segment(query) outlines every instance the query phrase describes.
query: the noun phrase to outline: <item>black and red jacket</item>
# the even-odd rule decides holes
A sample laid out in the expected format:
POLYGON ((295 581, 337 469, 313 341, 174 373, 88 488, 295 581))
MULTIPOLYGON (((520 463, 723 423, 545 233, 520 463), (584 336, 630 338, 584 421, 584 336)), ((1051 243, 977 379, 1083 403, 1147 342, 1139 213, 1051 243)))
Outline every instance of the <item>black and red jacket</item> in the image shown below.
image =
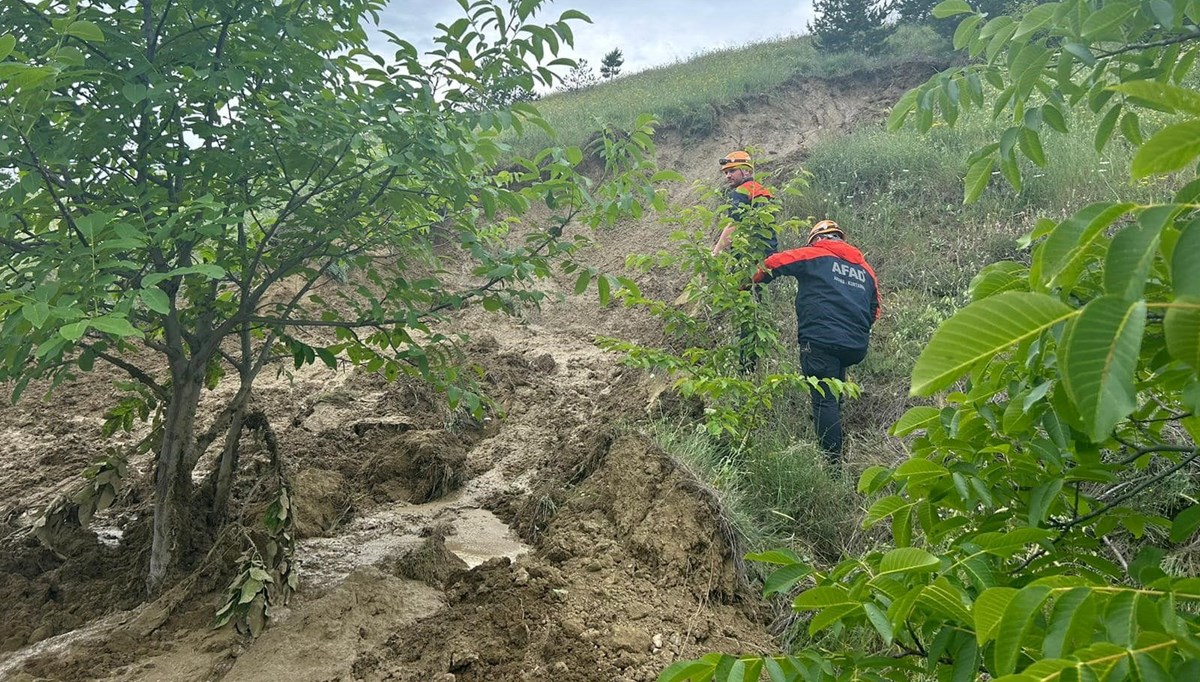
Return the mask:
POLYGON ((754 281, 765 283, 782 276, 796 277, 799 289, 795 301, 799 341, 852 350, 866 350, 871 327, 880 314, 880 299, 876 275, 858 249, 841 240, 824 239, 810 245, 771 255, 754 277, 754 281))
MULTIPOLYGON (((728 191, 729 216, 740 223, 747 208, 757 199, 774 200, 773 196, 768 189, 756 181, 748 180, 737 187, 728 191)), ((772 228, 769 235, 764 235, 758 239, 761 250, 754 256, 764 258, 778 251, 778 239, 776 231, 772 228)))

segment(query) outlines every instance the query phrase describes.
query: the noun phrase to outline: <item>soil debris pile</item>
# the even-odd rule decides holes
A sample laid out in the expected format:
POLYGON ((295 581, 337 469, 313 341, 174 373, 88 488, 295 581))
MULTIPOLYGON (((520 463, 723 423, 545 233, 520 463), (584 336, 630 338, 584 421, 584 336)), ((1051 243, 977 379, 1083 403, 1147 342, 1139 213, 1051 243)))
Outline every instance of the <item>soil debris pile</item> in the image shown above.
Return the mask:
POLYGON ((450 608, 387 640, 384 655, 357 664, 363 679, 411 681, 441 679, 463 682, 490 680, 652 680, 677 656, 695 656, 708 649, 761 651, 771 645, 738 571, 737 551, 732 547, 712 509, 687 476, 643 437, 631 435, 615 439, 590 477, 573 489, 550 521, 535 552, 517 560, 495 559, 452 578, 446 592, 450 608))

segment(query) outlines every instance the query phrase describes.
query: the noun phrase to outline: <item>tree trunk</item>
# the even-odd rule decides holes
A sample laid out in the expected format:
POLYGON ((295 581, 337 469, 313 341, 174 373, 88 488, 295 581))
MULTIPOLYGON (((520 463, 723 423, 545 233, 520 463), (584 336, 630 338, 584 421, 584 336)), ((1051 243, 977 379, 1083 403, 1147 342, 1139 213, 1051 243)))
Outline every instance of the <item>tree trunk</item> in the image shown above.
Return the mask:
POLYGON ((184 463, 190 461, 189 454, 194 445, 194 425, 200 396, 203 386, 203 372, 190 371, 186 368, 173 374, 170 400, 166 412, 163 437, 155 472, 155 495, 152 528, 152 543, 147 584, 150 594, 157 592, 168 572, 181 559, 177 555, 181 542, 181 537, 190 516, 190 473, 184 463))
POLYGON ((214 490, 213 504, 210 517, 214 523, 219 523, 224 520, 239 459, 240 445, 240 437, 246 413, 246 401, 242 401, 232 415, 217 469, 214 490))

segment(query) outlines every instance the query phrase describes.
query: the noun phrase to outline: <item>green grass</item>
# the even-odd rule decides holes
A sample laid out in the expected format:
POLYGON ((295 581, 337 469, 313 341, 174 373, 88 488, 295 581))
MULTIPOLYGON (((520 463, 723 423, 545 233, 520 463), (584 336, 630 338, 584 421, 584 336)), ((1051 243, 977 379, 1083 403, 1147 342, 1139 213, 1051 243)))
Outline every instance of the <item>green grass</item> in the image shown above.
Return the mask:
MULTIPOLYGON (((815 446, 785 436, 770 444, 758 442, 754 449, 736 449, 691 424, 675 421, 658 421, 645 426, 645 433, 703 484, 710 488, 721 501, 728 520, 754 551, 783 545, 797 547, 809 554, 827 560, 836 559, 852 535, 857 502, 853 490, 853 481, 831 472, 815 446)), ((775 435, 787 434, 787 430, 775 429, 775 435)))

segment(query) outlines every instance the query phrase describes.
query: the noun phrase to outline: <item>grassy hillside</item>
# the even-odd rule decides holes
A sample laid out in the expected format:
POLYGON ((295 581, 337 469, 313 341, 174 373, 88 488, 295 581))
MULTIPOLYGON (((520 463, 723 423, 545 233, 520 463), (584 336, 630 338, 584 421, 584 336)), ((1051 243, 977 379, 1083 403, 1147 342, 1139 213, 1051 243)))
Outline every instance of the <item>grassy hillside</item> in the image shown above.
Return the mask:
MULTIPOLYGON (((676 128, 698 137, 713 131, 719 108, 737 104, 740 98, 771 92, 792 79, 811 77, 834 78, 861 70, 882 67, 896 60, 948 54, 949 44, 928 29, 905 26, 890 38, 891 51, 885 55, 873 56, 849 53, 833 54, 821 52, 809 36, 795 37, 750 45, 739 49, 713 50, 681 63, 655 68, 629 75, 576 92, 551 94, 537 102, 538 108, 558 133, 560 144, 579 145, 594 131, 607 124, 628 128, 639 114, 650 113, 657 117, 664 126, 676 128)), ((549 142, 543 132, 536 130, 514 144, 520 153, 535 151, 549 142)))
MULTIPOLYGON (((909 407, 908 377, 914 362, 937 325, 964 303, 971 279, 982 266, 998 260, 1028 258, 1020 240, 1042 216, 1057 220, 1090 202, 1111 199, 1119 187, 1122 196, 1149 198, 1165 191, 1161 184, 1130 187, 1128 178, 1109 169, 1126 168, 1130 149, 1116 141, 1102 154, 1093 149, 1090 121, 1073 121, 1072 134, 1045 134, 1047 166, 1023 168, 1026 185, 1017 193, 997 176, 979 203, 963 205, 962 179, 970 152, 997 138, 1005 123, 990 121, 990 107, 967 114, 952 129, 941 125, 925 136, 910 129, 887 133, 881 120, 811 146, 798 166, 769 167, 775 177, 790 177, 802 170, 812 175, 807 192, 784 199, 785 216, 837 220, 879 273, 886 312, 877 325, 868 359, 852 371, 851 379, 863 386, 864 396, 846 407, 849 476, 833 476, 820 465, 810 425, 808 397, 802 395, 774 405, 769 427, 736 444, 698 432, 692 418, 667 418, 648 431, 723 499, 730 519, 751 545, 787 544, 820 559, 872 541, 857 530, 861 504, 852 487, 858 471, 874 463, 896 461, 903 453, 903 444, 887 435, 888 426, 909 407)), ((715 128, 715 112, 736 104, 741 97, 788 88, 803 77, 848 78, 858 71, 889 68, 899 60, 944 54, 945 45, 931 32, 907 28, 896 35, 893 53, 886 57, 820 54, 805 37, 705 55, 688 62, 641 73, 581 92, 547 97, 538 106, 562 133, 561 144, 578 144, 602 123, 626 124, 645 111, 688 136, 701 137, 715 128)), ((784 341, 774 362, 795 364, 793 294, 785 286, 777 286, 768 300, 784 341)), ((799 233, 781 235, 784 249, 801 243, 799 233)), ((524 141, 532 146, 545 138, 524 141)))

